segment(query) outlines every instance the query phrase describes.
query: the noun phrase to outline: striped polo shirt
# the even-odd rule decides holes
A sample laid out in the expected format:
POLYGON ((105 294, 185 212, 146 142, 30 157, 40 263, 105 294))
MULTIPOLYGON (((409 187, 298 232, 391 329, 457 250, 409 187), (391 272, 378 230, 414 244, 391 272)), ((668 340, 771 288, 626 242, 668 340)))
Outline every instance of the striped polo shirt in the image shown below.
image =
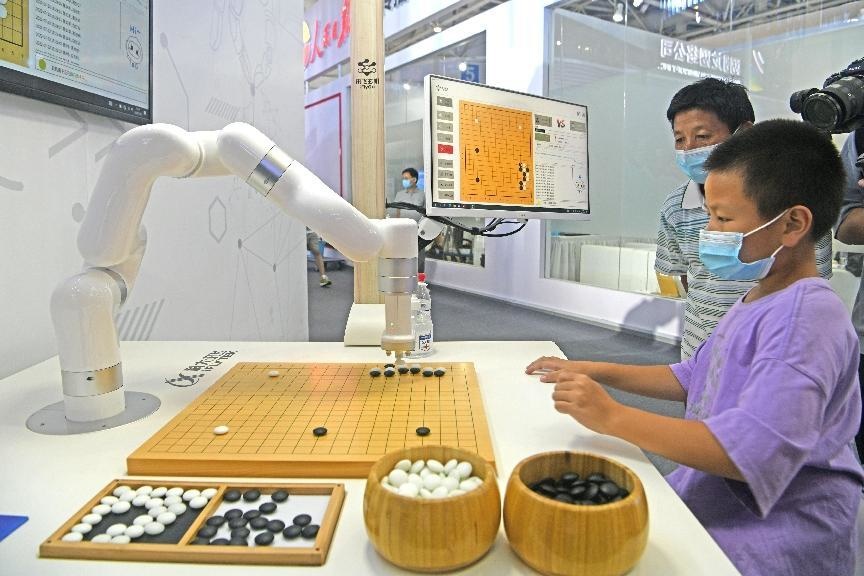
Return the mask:
MULTIPOLYGON (((672 276, 686 276, 688 285, 681 350, 682 360, 686 360, 711 334, 726 311, 755 285, 756 281, 734 281, 721 279, 708 271, 699 260, 699 231, 707 226, 709 218, 703 204, 704 197, 697 183, 690 181, 667 195, 661 210, 658 232, 655 271, 672 276)), ((819 239, 816 245, 817 266, 820 276, 827 279, 831 277, 832 244, 830 231, 819 239)))

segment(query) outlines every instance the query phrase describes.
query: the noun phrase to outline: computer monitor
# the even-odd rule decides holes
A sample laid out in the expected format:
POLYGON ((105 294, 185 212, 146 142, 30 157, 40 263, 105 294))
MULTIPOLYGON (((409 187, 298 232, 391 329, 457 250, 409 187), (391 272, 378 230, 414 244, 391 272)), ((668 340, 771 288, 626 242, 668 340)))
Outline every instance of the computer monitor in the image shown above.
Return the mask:
POLYGON ((0 90, 83 110, 138 124, 152 122, 152 0, 90 0, 82 1, 28 0, 6 0, 0 3, 0 90))
POLYGON ((586 220, 590 218, 588 171, 588 119, 587 106, 433 75, 425 77, 424 156, 426 175, 426 213, 433 216, 506 218, 517 219, 529 218, 586 220))

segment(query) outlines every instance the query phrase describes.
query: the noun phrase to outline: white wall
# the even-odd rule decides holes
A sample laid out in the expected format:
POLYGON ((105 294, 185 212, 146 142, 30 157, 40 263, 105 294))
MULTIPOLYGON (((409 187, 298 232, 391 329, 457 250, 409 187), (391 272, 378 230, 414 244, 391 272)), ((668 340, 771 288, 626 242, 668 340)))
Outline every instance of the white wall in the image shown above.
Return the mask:
MULTIPOLYGON (((308 338, 304 226, 280 212, 235 178, 186 181, 158 180, 144 218, 150 242, 136 287, 118 317, 121 339, 186 340, 304 340, 308 338)), ((0 379, 56 353, 48 303, 53 289, 60 280, 77 272, 82 264, 74 243, 89 193, 113 141, 131 126, 90 114, 0 93, 0 257, 0 379)), ((302 2, 212 1, 203 12, 202 4, 154 0, 154 119, 194 130, 215 130, 232 121, 247 121, 265 132, 290 154, 303 160, 303 134, 302 2)))

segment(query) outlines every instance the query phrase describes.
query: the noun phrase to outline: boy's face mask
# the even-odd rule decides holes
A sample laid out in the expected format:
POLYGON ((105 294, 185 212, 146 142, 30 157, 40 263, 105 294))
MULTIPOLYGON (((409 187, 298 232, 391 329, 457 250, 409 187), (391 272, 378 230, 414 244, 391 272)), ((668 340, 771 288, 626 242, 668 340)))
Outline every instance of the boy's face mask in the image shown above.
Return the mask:
POLYGON ((704 184, 707 178, 707 172, 703 166, 708 157, 718 144, 711 145, 689 150, 675 150, 676 162, 680 169, 692 180, 700 184, 704 184))
POLYGON ((407 189, 411 187, 411 179, 402 179, 402 185, 403 189, 407 189))
POLYGON ((699 247, 700 260, 711 273, 725 280, 734 280, 751 281, 760 280, 768 274, 774 262, 776 254, 783 248, 782 244, 769 257, 747 263, 741 261, 739 255, 743 242, 743 238, 767 227, 774 223, 786 213, 788 209, 771 220, 747 233, 700 230, 699 247))

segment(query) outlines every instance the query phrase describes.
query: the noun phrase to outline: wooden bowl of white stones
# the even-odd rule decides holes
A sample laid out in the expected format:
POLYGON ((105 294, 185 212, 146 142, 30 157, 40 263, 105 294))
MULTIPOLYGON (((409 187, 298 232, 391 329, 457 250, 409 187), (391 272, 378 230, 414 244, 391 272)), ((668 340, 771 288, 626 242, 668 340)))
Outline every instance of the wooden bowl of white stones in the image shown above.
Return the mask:
POLYGON ((501 514, 500 495, 494 468, 475 453, 453 447, 437 446, 418 446, 388 453, 373 465, 368 477, 364 498, 364 517, 367 534, 378 553, 394 565, 414 571, 427 572, 450 571, 470 565, 484 556, 491 547, 499 530, 501 514))
POLYGON ((628 572, 640 558, 647 544, 648 532, 648 510, 642 483, 636 474, 618 462, 595 454, 572 452, 547 452, 528 457, 517 465, 509 478, 504 501, 504 526, 511 547, 524 562, 539 572, 550 575, 587 576, 619 575, 628 572))

